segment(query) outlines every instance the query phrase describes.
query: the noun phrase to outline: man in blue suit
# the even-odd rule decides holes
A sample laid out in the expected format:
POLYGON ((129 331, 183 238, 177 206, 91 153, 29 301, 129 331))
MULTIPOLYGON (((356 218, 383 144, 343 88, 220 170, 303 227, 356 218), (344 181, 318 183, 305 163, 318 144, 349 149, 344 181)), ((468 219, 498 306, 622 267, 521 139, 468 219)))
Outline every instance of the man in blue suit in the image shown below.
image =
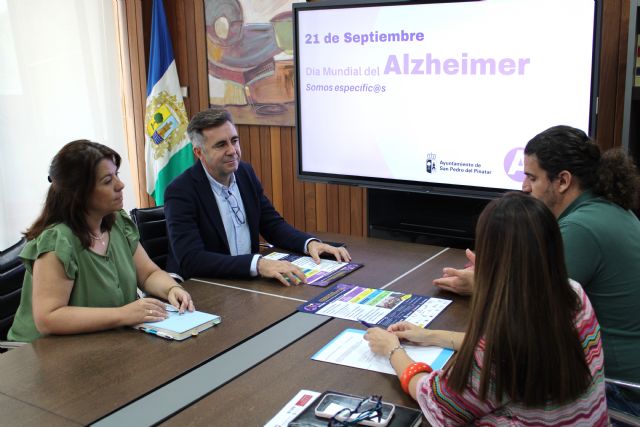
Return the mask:
POLYGON ((212 108, 194 115, 187 129, 197 161, 168 186, 165 193, 165 211, 170 243, 170 251, 167 263, 167 270, 179 274, 185 279, 196 276, 205 277, 247 278, 255 276, 274 278, 286 285, 306 282, 304 274, 299 268, 289 262, 262 258, 259 254, 259 234, 274 245, 289 251, 308 254, 318 263, 320 254, 327 253, 332 255, 339 261, 349 261, 350 257, 345 248, 337 248, 324 243, 310 235, 299 231, 288 224, 275 209, 264 194, 262 186, 251 166, 241 160, 241 151, 239 137, 229 112, 221 108, 212 108))

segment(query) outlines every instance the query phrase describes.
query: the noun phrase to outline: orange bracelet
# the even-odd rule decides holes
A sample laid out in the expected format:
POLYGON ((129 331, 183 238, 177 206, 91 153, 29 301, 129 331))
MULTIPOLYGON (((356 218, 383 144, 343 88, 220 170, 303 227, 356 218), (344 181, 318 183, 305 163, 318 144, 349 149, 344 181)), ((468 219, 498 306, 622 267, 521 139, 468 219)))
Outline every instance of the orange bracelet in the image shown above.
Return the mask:
POLYGON ((400 379, 402 388, 405 393, 409 394, 409 384, 412 378, 417 374, 423 372, 429 373, 432 372, 432 368, 428 364, 421 362, 416 362, 408 366, 403 372, 400 379))

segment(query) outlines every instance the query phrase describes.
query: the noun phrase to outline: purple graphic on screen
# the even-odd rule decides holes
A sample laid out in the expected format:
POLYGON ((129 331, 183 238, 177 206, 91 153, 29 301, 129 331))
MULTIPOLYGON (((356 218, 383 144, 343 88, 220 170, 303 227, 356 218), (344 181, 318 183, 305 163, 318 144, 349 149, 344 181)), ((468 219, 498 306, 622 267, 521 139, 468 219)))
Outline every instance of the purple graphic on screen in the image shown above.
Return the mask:
POLYGON ((524 148, 520 147, 516 147, 509 151, 505 157, 504 162, 504 169, 507 175, 513 180, 517 182, 523 182, 525 177, 524 172, 524 148))

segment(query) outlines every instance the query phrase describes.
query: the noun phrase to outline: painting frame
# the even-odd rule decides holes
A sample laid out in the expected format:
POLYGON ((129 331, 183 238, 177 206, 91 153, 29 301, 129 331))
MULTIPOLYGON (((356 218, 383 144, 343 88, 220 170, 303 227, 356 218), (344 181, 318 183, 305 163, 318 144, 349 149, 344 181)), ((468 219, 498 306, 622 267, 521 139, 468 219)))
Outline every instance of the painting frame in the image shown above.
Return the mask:
POLYGON ((254 0, 204 0, 205 12, 205 30, 208 85, 208 102, 210 106, 222 106, 230 111, 236 124, 284 126, 295 126, 295 92, 294 81, 295 73, 293 53, 292 4, 296 0, 276 0, 269 2, 254 0))

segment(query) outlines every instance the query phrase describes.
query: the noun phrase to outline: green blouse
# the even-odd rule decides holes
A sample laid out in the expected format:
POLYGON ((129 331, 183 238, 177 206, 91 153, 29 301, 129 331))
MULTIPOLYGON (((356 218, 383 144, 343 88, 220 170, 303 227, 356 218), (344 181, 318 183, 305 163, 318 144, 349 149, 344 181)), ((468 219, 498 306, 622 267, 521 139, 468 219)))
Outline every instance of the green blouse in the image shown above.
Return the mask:
POLYGON ((45 230, 36 238, 27 243, 20 255, 26 268, 21 297, 21 301, 12 326, 8 334, 8 340, 30 342, 41 336, 34 324, 32 309, 32 281, 33 267, 35 260, 45 253, 53 251, 63 266, 66 276, 74 282, 68 305, 87 307, 120 307, 136 300, 137 284, 136 271, 133 256, 139 241, 139 235, 136 227, 124 210, 116 213, 116 220, 110 232, 109 245, 105 255, 100 255, 88 249, 83 248, 80 241, 66 224, 57 224, 45 230))

